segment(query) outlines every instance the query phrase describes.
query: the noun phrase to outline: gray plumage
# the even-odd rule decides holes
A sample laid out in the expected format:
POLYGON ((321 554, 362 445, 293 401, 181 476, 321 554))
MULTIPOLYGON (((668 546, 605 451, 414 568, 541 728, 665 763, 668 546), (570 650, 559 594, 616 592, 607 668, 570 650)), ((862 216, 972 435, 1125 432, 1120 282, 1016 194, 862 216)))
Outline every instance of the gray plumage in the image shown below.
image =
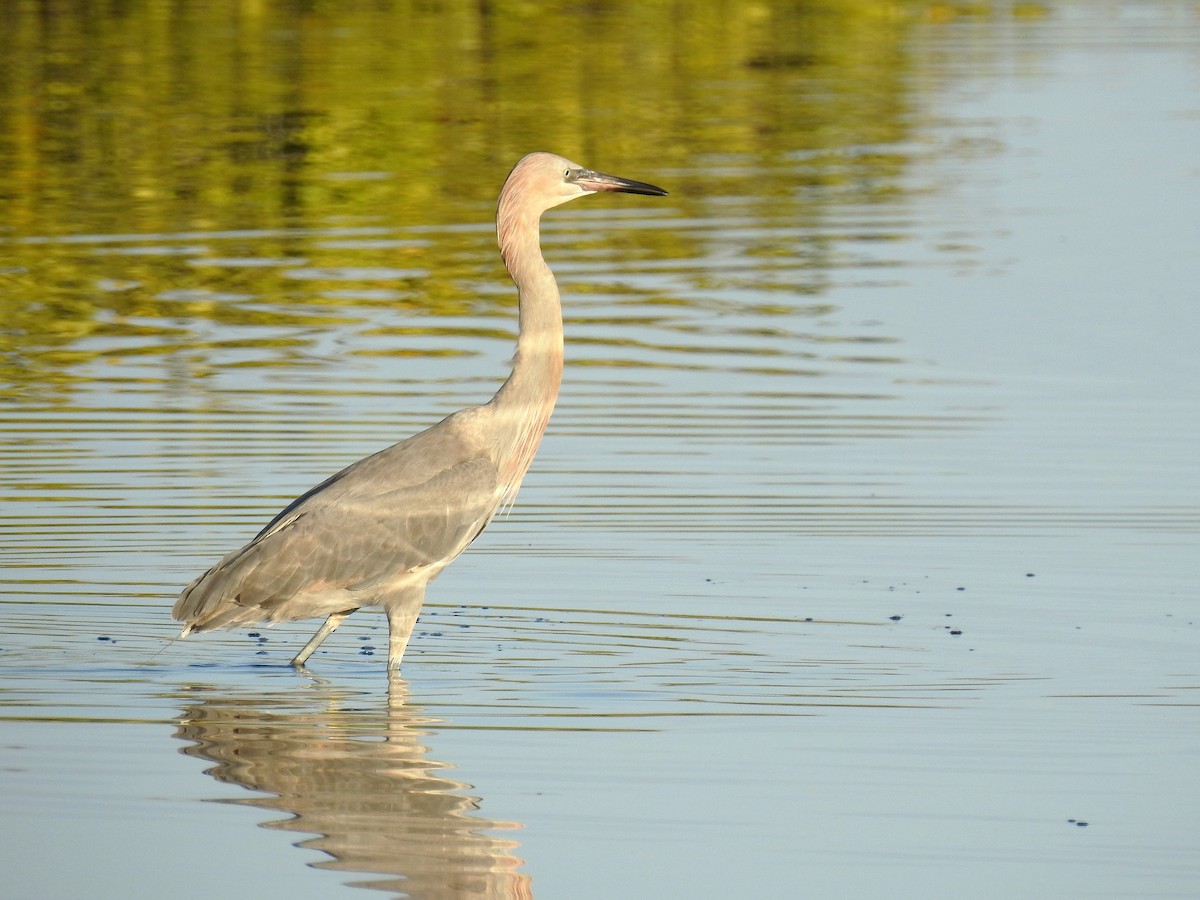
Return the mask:
POLYGON ((346 616, 362 607, 381 607, 389 617, 389 671, 398 669, 430 581, 477 537, 503 504, 511 503, 533 458, 558 396, 563 360, 561 309, 557 285, 540 252, 539 220, 546 209, 599 190, 662 196, 667 192, 655 186, 596 173, 549 153, 532 153, 517 163, 503 186, 497 210, 497 238, 506 267, 520 291, 520 328, 512 373, 488 404, 458 411, 428 429, 349 466, 294 500, 244 547, 229 554, 184 589, 174 606, 173 617, 185 623, 183 633, 326 616, 327 620, 292 662, 300 667, 346 616))

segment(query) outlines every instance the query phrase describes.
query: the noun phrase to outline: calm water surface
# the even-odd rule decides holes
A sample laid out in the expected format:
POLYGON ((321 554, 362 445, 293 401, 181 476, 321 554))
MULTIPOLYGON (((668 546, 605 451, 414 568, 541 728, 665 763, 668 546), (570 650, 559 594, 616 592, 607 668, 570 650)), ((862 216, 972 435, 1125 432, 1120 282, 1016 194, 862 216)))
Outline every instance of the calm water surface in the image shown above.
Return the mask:
POLYGON ((0 857, 12 897, 242 896, 587 897, 1190 897, 1200 893, 1199 750, 1200 324, 1200 19, 1190 3, 887 5, 829 3, 676 22, 667 8, 547 14, 558 27, 597 35, 567 53, 512 11, 469 15, 382 5, 367 14, 267 8, 245 16, 205 3, 186 20, 12 17, 4 57, 0 270, 0 627, 0 857), (568 362, 561 402, 518 504, 434 585, 398 683, 387 692, 383 617, 353 616, 300 676, 286 664, 317 622, 176 641, 168 609, 180 587, 324 475, 494 391, 512 354, 516 303, 492 244, 492 198, 517 155, 541 147, 672 190, 669 198, 598 197, 548 214, 543 243, 564 291, 568 362), (577 85, 593 83, 615 99, 603 110, 577 85))

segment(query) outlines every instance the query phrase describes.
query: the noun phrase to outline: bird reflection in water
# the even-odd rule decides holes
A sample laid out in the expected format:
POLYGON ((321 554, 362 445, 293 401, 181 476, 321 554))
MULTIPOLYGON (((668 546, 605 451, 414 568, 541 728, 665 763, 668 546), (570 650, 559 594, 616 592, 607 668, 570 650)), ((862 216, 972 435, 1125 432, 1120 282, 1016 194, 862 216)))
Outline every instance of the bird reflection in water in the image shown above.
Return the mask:
POLYGON ((316 834, 296 846, 320 850, 332 857, 312 864, 319 868, 395 876, 384 880, 356 881, 352 884, 421 900, 459 898, 532 898, 530 878, 517 870, 524 862, 512 854, 518 842, 492 834, 517 829, 519 824, 493 821, 474 814, 480 801, 461 792, 471 787, 436 773, 450 767, 427 758, 423 728, 435 722, 407 703, 407 687, 395 678, 386 710, 339 707, 340 697, 324 694, 319 705, 293 693, 277 697, 231 698, 227 693, 183 707, 177 736, 193 744, 181 752, 217 763, 206 772, 220 781, 272 795, 228 801, 287 813, 289 818, 264 822, 263 827, 316 834))

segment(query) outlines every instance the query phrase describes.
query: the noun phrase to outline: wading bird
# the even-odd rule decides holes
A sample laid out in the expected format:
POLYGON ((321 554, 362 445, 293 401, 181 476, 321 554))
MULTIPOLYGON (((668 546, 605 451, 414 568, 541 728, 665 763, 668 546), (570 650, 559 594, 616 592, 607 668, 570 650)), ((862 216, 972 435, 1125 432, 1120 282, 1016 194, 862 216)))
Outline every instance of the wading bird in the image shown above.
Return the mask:
POLYGON ((426 586, 480 534, 502 505, 512 502, 539 446, 559 391, 563 365, 563 335, 559 289, 540 249, 539 222, 544 211, 581 196, 604 191, 663 196, 668 192, 653 185, 597 173, 553 154, 529 153, 514 166, 501 191, 497 209, 497 237, 503 261, 519 292, 519 335, 511 374, 488 403, 456 412, 426 430, 355 463, 298 497, 244 547, 229 554, 183 590, 172 611, 175 619, 184 622, 182 637, 194 632, 326 616, 325 622, 291 662, 300 668, 346 617, 363 607, 383 608, 389 623, 388 669, 398 670, 425 596, 426 586))

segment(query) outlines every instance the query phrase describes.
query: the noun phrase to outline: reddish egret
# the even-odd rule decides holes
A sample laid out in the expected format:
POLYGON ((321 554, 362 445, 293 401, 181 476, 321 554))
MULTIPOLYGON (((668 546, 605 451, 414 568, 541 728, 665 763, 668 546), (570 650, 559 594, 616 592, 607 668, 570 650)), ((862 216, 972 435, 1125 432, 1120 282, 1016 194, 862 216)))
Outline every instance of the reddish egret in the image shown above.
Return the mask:
POLYGON ((546 209, 601 190, 663 197, 668 192, 653 185, 598 173, 549 153, 531 153, 518 162, 502 187, 497 208, 497 237, 503 261, 519 292, 519 335, 511 374, 488 403, 456 412, 426 430, 347 467, 294 500, 244 547, 229 554, 183 590, 173 609, 174 618, 185 623, 181 636, 201 631, 326 616, 326 621, 291 662, 299 668, 348 615, 363 607, 382 607, 389 623, 388 669, 397 671, 424 599, 427 585, 479 535, 503 504, 512 502, 538 448, 559 392, 563 365, 563 336, 559 290, 540 250, 539 221, 546 209))

